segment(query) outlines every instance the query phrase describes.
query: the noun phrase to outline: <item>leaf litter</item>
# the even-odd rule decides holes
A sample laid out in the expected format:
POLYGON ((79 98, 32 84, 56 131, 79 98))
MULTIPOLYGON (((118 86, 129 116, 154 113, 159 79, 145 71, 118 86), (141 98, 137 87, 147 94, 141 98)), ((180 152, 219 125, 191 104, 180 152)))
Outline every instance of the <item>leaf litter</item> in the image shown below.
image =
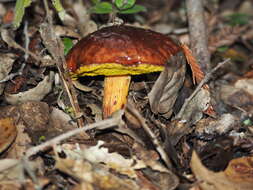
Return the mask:
MULTIPOLYGON (((227 3, 234 5, 237 3, 227 0, 206 5, 210 9, 206 13, 207 24, 209 35, 209 49, 212 54, 212 67, 230 57, 230 63, 221 67, 207 79, 212 81, 208 88, 201 88, 207 81, 200 85, 194 96, 187 101, 177 98, 183 91, 181 87, 173 84, 179 79, 189 95, 195 88, 190 78, 199 83, 205 77, 201 71, 197 71, 184 64, 174 70, 167 67, 160 75, 156 73, 134 78, 130 88, 127 108, 106 120, 102 120, 102 114, 103 80, 99 77, 84 79, 81 84, 72 84, 65 75, 62 39, 67 37, 75 42, 83 36, 96 30, 99 25, 106 24, 107 16, 89 15, 89 3, 77 2, 63 4, 64 17, 54 19, 60 15, 50 7, 50 13, 45 11, 43 4, 35 1, 26 5, 35 13, 33 18, 26 12, 18 30, 12 30, 9 26, 13 17, 11 13, 15 7, 14 3, 1 2, 3 28, 0 39, 1 69, 1 91, 3 91, 0 116, 1 136, 0 151, 1 155, 0 166, 0 187, 7 189, 155 189, 217 189, 252 189, 252 151, 253 147, 252 130, 252 73, 252 20, 241 21, 239 15, 243 12, 250 14, 246 7, 253 7, 252 2, 245 0, 232 8, 227 3), (56 85, 53 72, 59 74, 62 82, 56 85), (184 109, 175 109, 173 104, 182 105, 186 102, 184 109), (210 114, 209 105, 216 111, 215 115, 210 114), (54 15, 52 24, 50 24, 50 14, 54 15), (68 96, 63 86, 70 90, 68 96), (233 16, 223 16, 233 12, 233 16), (28 29, 23 28, 28 22, 28 29), (48 22, 42 22, 46 17, 48 22), (52 35, 52 28, 56 35, 52 35), (78 89, 73 90, 73 85, 78 89), (74 112, 70 105, 74 106, 74 112), (238 23, 233 25, 228 23, 238 23)), ((137 27, 141 23, 152 29, 161 30, 180 39, 189 39, 186 22, 179 9, 182 5, 173 0, 167 1, 142 1, 149 11, 136 17, 121 17, 126 22, 134 22, 137 27)), ((175 57, 170 61, 175 63, 184 61, 175 57)))

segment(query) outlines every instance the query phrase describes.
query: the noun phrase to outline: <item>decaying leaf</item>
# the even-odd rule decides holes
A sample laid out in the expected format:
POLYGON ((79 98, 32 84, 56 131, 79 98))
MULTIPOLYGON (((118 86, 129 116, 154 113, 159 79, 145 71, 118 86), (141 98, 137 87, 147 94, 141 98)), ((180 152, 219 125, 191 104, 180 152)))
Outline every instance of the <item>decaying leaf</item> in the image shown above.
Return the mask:
POLYGON ((88 107, 91 109, 92 113, 93 116, 94 114, 95 118, 94 117, 95 121, 101 121, 102 119, 102 112, 101 108, 100 108, 95 104, 87 104, 87 108, 88 107))
POLYGON ((4 119, 0 119, 0 153, 1 153, 7 149, 14 141, 17 135, 17 130, 16 126, 11 118, 2 118, 4 119))
POLYGON ((15 159, 4 159, 0 160, 0 180, 2 184, 5 181, 17 180, 24 179, 24 176, 23 169, 22 165, 20 161, 15 159))
POLYGON ((209 170, 204 166, 203 165, 200 160, 195 151, 193 153, 191 161, 191 167, 192 171, 199 182, 199 186, 200 186, 202 190, 222 190, 226 189, 233 190, 248 190, 253 189, 253 181, 252 168, 253 170, 252 161, 252 157, 242 158, 237 159, 230 161, 229 165, 228 166, 224 172, 213 172, 209 170))
POLYGON ((115 175, 111 174, 105 166, 101 165, 96 165, 92 164, 86 160, 70 158, 65 159, 57 158, 56 167, 57 168, 62 171, 72 176, 77 179, 80 183, 79 185, 74 188, 77 189, 90 189, 88 190, 103 189, 108 190, 112 189, 133 190, 137 190, 142 188, 137 185, 137 183, 132 180, 118 177, 115 175))
POLYGON ((178 184, 178 179, 175 174, 174 174, 159 163, 158 159, 152 160, 147 157, 149 153, 144 151, 140 148, 134 147, 138 149, 138 159, 135 155, 130 158, 125 158, 117 153, 109 153, 107 148, 103 147, 102 148, 103 142, 99 140, 98 145, 87 148, 82 147, 82 149, 78 148, 74 148, 67 144, 61 146, 57 146, 55 150, 58 152, 64 152, 67 158, 63 159, 56 157, 56 167, 62 171, 69 174, 76 178, 80 181, 85 181, 88 186, 96 187, 97 184, 105 183, 104 179, 104 175, 110 176, 104 187, 106 190, 108 186, 116 187, 114 186, 116 185, 120 186, 116 189, 127 189, 131 188, 136 189, 146 189, 147 186, 154 187, 150 189, 167 189, 172 190, 176 188, 178 184), (115 176, 115 172, 125 176, 125 177, 120 179, 115 176), (147 180, 150 182, 148 186, 147 180), (141 169, 144 169, 142 174, 141 169), (114 172, 110 173, 112 169, 114 172), (137 183, 135 182, 140 181, 137 183))
POLYGON ((237 26, 233 27, 229 26, 225 26, 220 30, 215 33, 212 34, 209 39, 209 49, 212 53, 213 52, 219 47, 224 46, 228 46, 232 44, 246 31, 247 27, 248 26, 237 26))
MULTIPOLYGON (((3 53, 5 54, 0 54, 0 80, 1 80, 5 79, 8 75, 12 68, 13 62, 14 64, 14 59, 15 55, 10 53, 9 54, 3 53)), ((3 93, 4 87, 5 86, 4 83, 1 83, 0 86, 0 96, 3 93)))
POLYGON ((27 133, 25 131, 26 126, 22 124, 22 121, 18 121, 20 122, 17 125, 17 139, 16 137, 15 142, 12 147, 8 152, 6 156, 9 158, 15 159, 19 159, 23 157, 25 154, 28 148, 31 143, 31 139, 27 133))
POLYGON ((171 66, 165 66, 165 68, 156 81, 151 91, 148 95, 149 100, 151 109, 155 114, 160 114, 167 118, 171 116, 173 110, 172 109, 178 95, 178 92, 182 86, 185 76, 185 58, 181 51, 180 53, 171 58, 170 63, 171 66))
MULTIPOLYGON (((70 156, 68 157, 73 157, 74 155, 79 154, 84 158, 89 161, 93 163, 103 163, 107 165, 107 167, 111 168, 120 173, 128 176, 132 178, 133 178, 137 177, 136 173, 135 169, 136 170, 147 167, 146 163, 141 160, 140 160, 133 156, 131 159, 127 159, 117 153, 109 153, 107 148, 101 147, 103 144, 102 140, 101 142, 100 140, 97 145, 86 149, 80 150, 78 154, 78 151, 71 151, 68 149, 63 149, 66 154, 70 156)), ((161 171, 165 172, 168 171, 167 169, 158 164, 157 165, 153 165, 155 170, 161 171)))
POLYGON ((29 101, 39 101, 43 99, 51 90, 53 85, 54 77, 54 73, 52 72, 50 72, 49 76, 47 76, 35 87, 29 90, 24 92, 20 92, 16 94, 13 94, 5 93, 5 98, 8 103, 13 104, 17 104, 29 101))
POLYGON ((253 157, 243 157, 239 158, 231 160, 228 166, 224 172, 229 179, 234 182, 237 183, 241 184, 241 187, 249 187, 253 188, 253 172, 252 174, 253 168, 253 157))
POLYGON ((182 120, 186 122, 191 122, 189 123, 194 124, 201 119, 203 115, 203 111, 204 111, 209 107, 210 103, 210 94, 208 90, 202 88, 191 100, 183 110, 182 108, 178 114, 177 114, 175 118, 178 119, 182 120))
POLYGON ((252 105, 253 99, 253 79, 249 78, 238 79, 233 85, 229 85, 223 84, 225 85, 221 85, 219 93, 222 100, 227 104, 232 106, 246 111, 250 113, 253 113, 253 103, 252 105))
POLYGON ((208 118, 200 120, 196 125, 196 129, 195 130, 198 135, 205 134, 217 134, 221 135, 226 133, 227 132, 232 129, 236 122, 236 117, 231 114, 224 114, 217 118, 208 118))

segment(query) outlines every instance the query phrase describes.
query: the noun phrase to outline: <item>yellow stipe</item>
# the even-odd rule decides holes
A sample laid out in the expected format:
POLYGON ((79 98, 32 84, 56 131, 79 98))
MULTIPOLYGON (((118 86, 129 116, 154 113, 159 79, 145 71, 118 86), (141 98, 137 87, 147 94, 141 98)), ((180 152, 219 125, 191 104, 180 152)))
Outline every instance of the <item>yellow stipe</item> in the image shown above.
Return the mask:
POLYGON ((93 76, 102 75, 106 76, 125 75, 136 75, 143 74, 147 73, 154 72, 162 71, 164 68, 164 66, 159 66, 148 64, 139 64, 135 66, 125 66, 121 64, 111 63, 106 63, 104 64, 97 64, 87 65, 79 68, 79 69, 70 75, 74 78, 76 78, 82 76, 93 76))
POLYGON ((110 117, 112 114, 114 112, 124 108, 126 104, 127 100, 128 91, 131 78, 130 76, 106 76, 104 82, 104 90, 103 109, 103 117, 106 118, 110 117))

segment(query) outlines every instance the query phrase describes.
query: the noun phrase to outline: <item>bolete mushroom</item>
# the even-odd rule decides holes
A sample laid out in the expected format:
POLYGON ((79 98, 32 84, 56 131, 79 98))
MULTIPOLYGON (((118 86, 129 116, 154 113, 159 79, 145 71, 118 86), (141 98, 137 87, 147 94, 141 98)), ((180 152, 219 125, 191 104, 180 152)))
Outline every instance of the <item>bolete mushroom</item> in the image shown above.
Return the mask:
POLYGON ((66 58, 67 66, 73 78, 76 79, 81 76, 88 76, 105 75, 104 87, 103 112, 104 119, 108 117, 114 112, 124 107, 126 103, 131 78, 131 75, 136 75, 154 72, 162 71, 169 58, 181 51, 181 47, 172 41, 173 40, 167 36, 150 30, 124 25, 116 25, 103 28, 88 35, 81 40, 71 49, 66 58))

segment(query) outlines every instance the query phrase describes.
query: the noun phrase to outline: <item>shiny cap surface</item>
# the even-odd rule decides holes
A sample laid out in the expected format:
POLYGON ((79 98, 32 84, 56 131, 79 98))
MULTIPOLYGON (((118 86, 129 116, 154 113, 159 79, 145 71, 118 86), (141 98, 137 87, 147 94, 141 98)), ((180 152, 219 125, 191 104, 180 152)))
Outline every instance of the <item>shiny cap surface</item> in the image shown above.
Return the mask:
POLYGON ((110 75, 133 74, 140 74, 158 71, 161 71, 168 59, 173 55, 182 50, 181 47, 175 43, 172 39, 165 35, 150 30, 124 25, 117 25, 115 26, 105 27, 88 35, 81 40, 71 49, 66 58, 68 70, 77 76, 81 76, 88 75, 92 76, 97 75, 110 75))

